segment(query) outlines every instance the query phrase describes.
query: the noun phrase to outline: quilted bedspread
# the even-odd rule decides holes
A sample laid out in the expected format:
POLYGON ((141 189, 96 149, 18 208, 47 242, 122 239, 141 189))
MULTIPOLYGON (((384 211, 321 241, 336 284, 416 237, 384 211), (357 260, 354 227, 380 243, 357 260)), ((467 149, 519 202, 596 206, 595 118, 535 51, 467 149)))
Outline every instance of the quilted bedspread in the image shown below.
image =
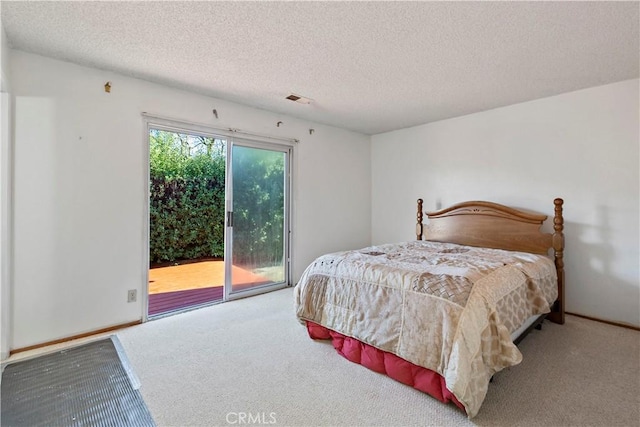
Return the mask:
POLYGON ((464 406, 469 417, 476 415, 485 397, 491 375, 505 368, 520 363, 523 357, 509 336, 530 316, 549 312, 551 303, 557 298, 557 281, 554 263, 548 256, 424 241, 413 242, 381 245, 358 250, 330 254, 319 257, 305 271, 295 289, 295 309, 299 321, 308 320, 398 356, 417 365, 433 370, 444 377, 447 387, 464 406))

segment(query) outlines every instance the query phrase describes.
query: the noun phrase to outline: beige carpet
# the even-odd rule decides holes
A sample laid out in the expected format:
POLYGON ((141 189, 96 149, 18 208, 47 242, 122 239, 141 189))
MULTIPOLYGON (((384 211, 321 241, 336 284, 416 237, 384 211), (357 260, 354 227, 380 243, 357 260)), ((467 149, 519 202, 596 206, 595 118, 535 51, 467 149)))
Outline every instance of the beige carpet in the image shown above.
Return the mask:
POLYGON ((431 397, 341 358, 328 342, 313 342, 294 318, 292 288, 215 306, 153 321, 121 331, 118 335, 142 384, 141 392, 158 426, 198 426, 267 424, 279 426, 389 426, 393 425, 440 426, 467 425, 494 426, 636 426, 640 425, 640 332, 569 316, 564 327, 546 322, 542 331, 534 331, 519 345, 525 357, 523 363, 496 375, 479 415, 471 421, 453 405, 444 405, 431 397))

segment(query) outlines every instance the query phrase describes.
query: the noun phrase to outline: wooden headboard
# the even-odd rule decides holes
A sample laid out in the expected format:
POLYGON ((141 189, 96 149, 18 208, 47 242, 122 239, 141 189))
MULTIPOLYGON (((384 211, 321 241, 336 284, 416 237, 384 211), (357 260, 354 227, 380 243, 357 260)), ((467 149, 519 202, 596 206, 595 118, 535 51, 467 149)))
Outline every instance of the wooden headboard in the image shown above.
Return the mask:
POLYGON ((556 323, 564 323, 564 264, 563 260, 564 244, 562 207, 564 201, 557 197, 554 201, 554 233, 544 233, 539 230, 547 216, 523 211, 495 203, 482 201, 463 202, 435 212, 426 212, 429 222, 425 227, 423 223, 423 200, 418 198, 416 234, 417 240, 425 239, 431 241, 455 243, 464 245, 526 252, 547 255, 552 248, 558 279, 558 298, 547 318, 556 323))

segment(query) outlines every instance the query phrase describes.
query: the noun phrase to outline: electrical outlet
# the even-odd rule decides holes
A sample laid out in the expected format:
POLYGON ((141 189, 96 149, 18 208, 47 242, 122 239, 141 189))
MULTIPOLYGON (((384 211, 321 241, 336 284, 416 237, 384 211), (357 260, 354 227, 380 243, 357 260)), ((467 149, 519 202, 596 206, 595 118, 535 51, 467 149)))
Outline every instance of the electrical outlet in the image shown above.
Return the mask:
POLYGON ((127 303, 134 302, 137 300, 137 290, 133 289, 134 290, 128 290, 127 297, 127 303))

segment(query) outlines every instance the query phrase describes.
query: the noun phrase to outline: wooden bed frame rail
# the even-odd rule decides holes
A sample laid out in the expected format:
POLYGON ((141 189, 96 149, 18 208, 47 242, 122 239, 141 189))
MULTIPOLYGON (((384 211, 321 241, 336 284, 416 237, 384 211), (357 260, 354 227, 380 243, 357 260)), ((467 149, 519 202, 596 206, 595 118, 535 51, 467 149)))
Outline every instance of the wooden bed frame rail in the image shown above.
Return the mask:
POLYGON ((565 322, 564 287, 564 236, 563 199, 555 198, 554 205, 553 233, 541 233, 540 228, 548 216, 516 209, 495 203, 483 201, 468 201, 434 212, 425 212, 429 220, 427 225, 423 226, 423 199, 417 199, 417 215, 416 236, 417 240, 425 240, 525 252, 548 255, 550 248, 553 252, 558 280, 558 297, 547 317, 550 321, 561 324, 565 322))

